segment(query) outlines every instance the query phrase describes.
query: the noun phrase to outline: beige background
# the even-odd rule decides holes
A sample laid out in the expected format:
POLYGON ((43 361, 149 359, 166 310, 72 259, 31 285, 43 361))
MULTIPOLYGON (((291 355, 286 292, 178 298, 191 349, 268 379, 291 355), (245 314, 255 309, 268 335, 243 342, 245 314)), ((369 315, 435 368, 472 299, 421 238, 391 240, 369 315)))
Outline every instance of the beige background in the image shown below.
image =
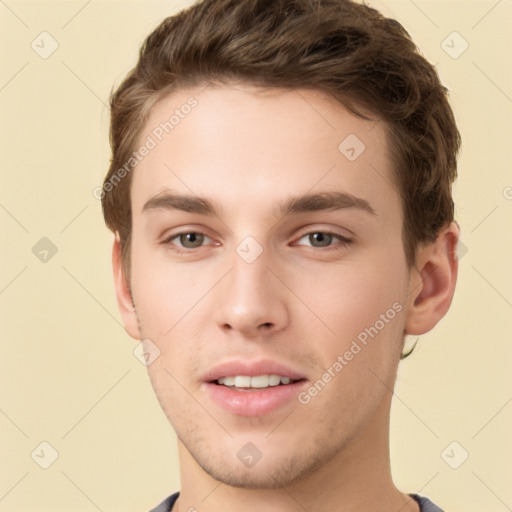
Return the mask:
MULTIPOLYGON (((99 202, 91 191, 101 183, 109 161, 107 98, 110 90, 134 64, 141 41, 161 19, 187 4, 174 1, 88 1, 36 2, 7 0, 0 2, 2 63, 0 68, 1 150, 0 212, 1 232, 0 296, 2 345, 0 363, 0 511, 146 511, 179 487, 175 437, 153 395, 144 367, 132 353, 137 344, 124 333, 115 301, 110 268, 111 235, 104 226, 99 202), (59 251, 42 262, 31 250, 42 237, 48 237, 59 251), (32 40, 40 53, 51 48, 50 36, 38 36, 45 30, 58 42, 58 49, 45 60, 31 47, 32 40), (51 449, 41 442, 50 443, 59 456, 46 470, 38 465, 51 462, 51 449)), ((511 211, 512 207, 511 142, 512 81, 510 67, 512 6, 510 0, 472 1, 397 0, 371 3, 403 22, 426 56, 437 65, 443 80, 449 88, 464 142, 455 199, 466 254, 462 255, 458 287, 451 312, 434 331, 422 337, 415 355, 401 363, 392 414, 391 443, 394 477, 401 490, 424 494, 453 512, 502 512, 512 508, 512 445, 509 436, 512 422, 511 350, 511 211), (470 456, 457 470, 449 467, 460 463, 466 450, 470 456)))

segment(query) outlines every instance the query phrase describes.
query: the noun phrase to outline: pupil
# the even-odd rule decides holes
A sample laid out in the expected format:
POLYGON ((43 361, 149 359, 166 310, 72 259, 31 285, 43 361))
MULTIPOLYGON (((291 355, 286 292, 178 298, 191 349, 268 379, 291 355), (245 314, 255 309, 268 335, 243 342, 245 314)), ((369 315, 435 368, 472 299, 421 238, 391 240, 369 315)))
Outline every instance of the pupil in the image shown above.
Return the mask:
POLYGON ((332 241, 332 235, 325 233, 317 232, 319 233, 314 233, 310 234, 310 242, 313 246, 320 247, 329 246, 332 241))
POLYGON ((201 246, 203 239, 203 235, 202 235, 198 233, 187 233, 180 236, 180 241, 183 246, 189 248, 193 248, 201 246))

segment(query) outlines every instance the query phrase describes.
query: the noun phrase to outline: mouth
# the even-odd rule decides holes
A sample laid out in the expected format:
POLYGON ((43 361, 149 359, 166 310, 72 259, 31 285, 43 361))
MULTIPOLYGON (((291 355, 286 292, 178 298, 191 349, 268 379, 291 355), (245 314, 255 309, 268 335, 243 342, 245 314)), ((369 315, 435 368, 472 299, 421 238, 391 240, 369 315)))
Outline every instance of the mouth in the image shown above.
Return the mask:
POLYGON ((262 360, 251 362, 244 360, 232 360, 218 366, 203 377, 203 388, 206 392, 209 399, 223 410, 239 416, 263 416, 284 407, 297 402, 297 395, 305 387, 308 380, 305 376, 287 366, 271 360, 262 360))
POLYGON ((210 382, 214 384, 222 386, 238 391, 251 391, 279 387, 286 386, 306 380, 303 378, 299 379, 295 379, 285 376, 273 374, 263 374, 265 375, 250 376, 244 375, 230 376, 222 377, 210 382))

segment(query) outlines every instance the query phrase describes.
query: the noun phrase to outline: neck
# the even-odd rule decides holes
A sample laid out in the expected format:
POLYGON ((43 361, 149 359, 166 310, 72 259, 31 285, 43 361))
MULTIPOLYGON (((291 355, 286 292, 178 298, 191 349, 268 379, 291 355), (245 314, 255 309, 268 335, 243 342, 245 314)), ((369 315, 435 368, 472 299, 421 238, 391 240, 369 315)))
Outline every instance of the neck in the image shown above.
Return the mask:
POLYGON ((259 512, 263 505, 268 512, 333 512, 379 510, 383 512, 419 512, 419 506, 414 500, 398 490, 392 481, 389 452, 389 418, 390 402, 383 401, 382 407, 363 429, 326 463, 317 469, 307 477, 292 485, 275 489, 252 489, 232 487, 216 480, 200 467, 182 442, 178 440, 181 486, 180 496, 173 512, 183 512, 194 511, 223 512, 227 510, 244 510, 244 512, 259 512))

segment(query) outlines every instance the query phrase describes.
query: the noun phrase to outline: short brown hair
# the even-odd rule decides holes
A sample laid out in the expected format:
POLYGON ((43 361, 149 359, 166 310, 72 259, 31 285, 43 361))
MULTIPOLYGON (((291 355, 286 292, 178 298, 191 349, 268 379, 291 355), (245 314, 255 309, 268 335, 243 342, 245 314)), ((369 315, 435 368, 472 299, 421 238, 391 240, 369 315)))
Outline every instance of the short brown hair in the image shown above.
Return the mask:
POLYGON ((447 90, 441 84, 435 69, 419 52, 406 31, 397 21, 385 17, 375 9, 351 0, 204 0, 161 22, 143 43, 137 64, 111 96, 111 163, 103 186, 102 204, 106 225, 120 236, 124 266, 129 276, 129 256, 132 220, 130 195, 131 173, 123 173, 124 177, 112 186, 112 180, 130 158, 152 106, 171 91, 181 87, 235 81, 270 88, 311 88, 326 92, 361 117, 383 120, 387 130, 396 184, 400 193, 404 215, 402 235, 407 263, 413 265, 418 244, 435 240, 441 228, 453 220, 454 210, 451 186, 456 177, 456 162, 461 139, 447 97, 447 90))

